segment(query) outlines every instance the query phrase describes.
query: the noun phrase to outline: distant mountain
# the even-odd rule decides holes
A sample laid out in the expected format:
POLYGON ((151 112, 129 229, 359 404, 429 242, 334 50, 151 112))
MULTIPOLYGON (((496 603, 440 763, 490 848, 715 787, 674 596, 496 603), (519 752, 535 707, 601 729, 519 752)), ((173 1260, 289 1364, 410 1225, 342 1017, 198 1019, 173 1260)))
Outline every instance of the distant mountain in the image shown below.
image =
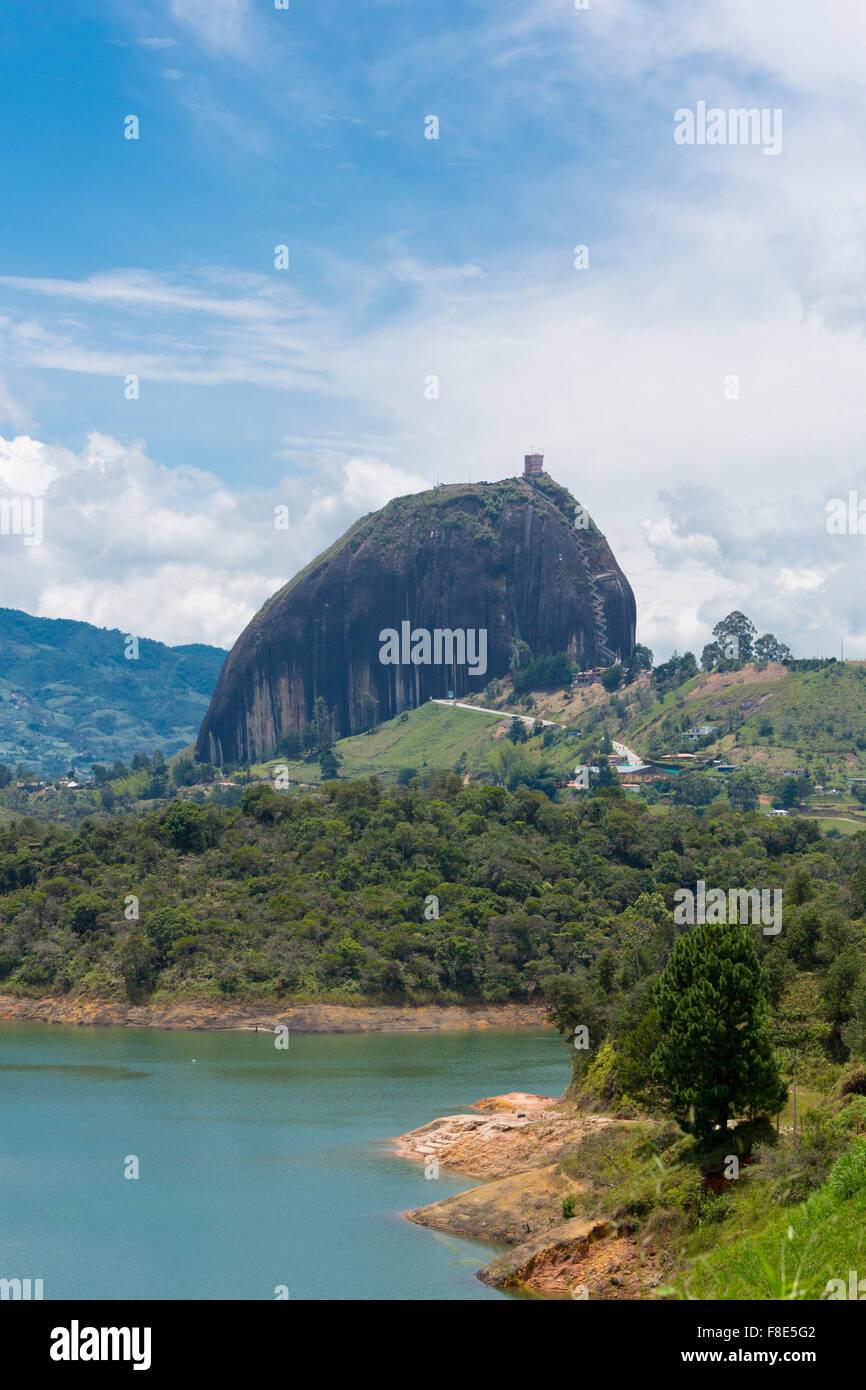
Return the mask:
POLYGON ((21 762, 34 771, 53 776, 70 766, 129 759, 134 752, 161 749, 166 756, 193 742, 214 690, 226 651, 199 643, 174 647, 140 637, 137 659, 126 659, 126 633, 71 620, 38 618, 14 609, 0 609, 0 761, 14 766, 21 762))
POLYGON ((249 762, 272 754, 286 731, 303 729, 321 696, 341 736, 351 735, 438 697, 479 693, 490 679, 505 676, 519 643, 537 659, 565 652, 578 665, 608 664, 628 657, 634 649, 636 600, 603 534, 567 490, 543 475, 491 483, 450 485, 400 498, 362 519, 267 602, 238 639, 226 663, 197 741, 197 757, 214 762, 249 762), (483 654, 473 668, 469 643, 483 643, 483 654))

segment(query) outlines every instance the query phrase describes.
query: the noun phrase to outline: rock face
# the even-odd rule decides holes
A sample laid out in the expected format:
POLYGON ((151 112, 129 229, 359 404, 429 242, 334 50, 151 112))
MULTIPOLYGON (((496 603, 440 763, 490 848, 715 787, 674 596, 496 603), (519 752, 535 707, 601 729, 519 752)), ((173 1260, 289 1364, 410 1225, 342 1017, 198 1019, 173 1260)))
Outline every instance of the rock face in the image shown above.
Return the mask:
POLYGON ((622 660, 633 652, 636 614, 634 596, 603 535, 565 489, 546 476, 487 484, 445 486, 394 500, 361 520, 266 603, 240 636, 225 663, 197 740, 196 757, 215 762, 247 762, 272 755, 282 734, 309 722, 314 700, 321 695, 334 715, 338 737, 355 733, 429 700, 480 692, 491 678, 506 676, 517 640, 527 643, 535 659, 565 651, 583 666, 622 660), (448 638, 436 649, 435 631, 467 632, 470 645, 486 633, 486 663, 459 660, 459 644, 448 638), (404 644, 398 665, 382 661, 385 630, 413 640, 417 665, 404 644), (431 634, 431 652, 414 640, 420 629, 431 634))

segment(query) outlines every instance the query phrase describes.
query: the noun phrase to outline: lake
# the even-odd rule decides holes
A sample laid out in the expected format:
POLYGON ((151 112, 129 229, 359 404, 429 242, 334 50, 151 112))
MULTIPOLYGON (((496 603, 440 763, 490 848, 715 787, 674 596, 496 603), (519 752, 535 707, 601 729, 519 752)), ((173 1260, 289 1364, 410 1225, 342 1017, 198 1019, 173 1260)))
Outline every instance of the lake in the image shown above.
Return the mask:
POLYGON ((400 1213, 475 1185, 473 1180, 441 1170, 438 1180, 425 1179, 423 1165, 395 1158, 387 1139, 444 1114, 460 1112, 482 1096, 517 1090, 559 1095, 569 1081, 568 1052, 552 1029, 391 1034, 291 1035, 288 1049, 278 1050, 270 1033, 169 1032, 0 1022, 0 1277, 42 1279, 45 1299, 274 1299, 276 1286, 286 1286, 292 1299, 495 1299, 504 1296, 478 1282, 474 1273, 496 1253, 495 1248, 431 1232, 406 1221, 400 1213), (138 1160, 138 1180, 123 1175, 138 1160))

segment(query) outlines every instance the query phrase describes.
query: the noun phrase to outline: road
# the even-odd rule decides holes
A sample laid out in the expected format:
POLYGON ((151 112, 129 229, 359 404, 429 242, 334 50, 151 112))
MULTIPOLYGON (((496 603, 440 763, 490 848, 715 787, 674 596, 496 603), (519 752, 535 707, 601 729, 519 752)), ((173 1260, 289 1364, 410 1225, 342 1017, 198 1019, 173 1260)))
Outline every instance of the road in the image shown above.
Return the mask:
POLYGON ((473 705, 445 699, 433 699, 432 702, 449 707, 453 707, 487 713, 502 718, 516 717, 531 725, 539 722, 546 727, 565 728, 565 725, 556 721, 536 720, 535 716, 513 714, 500 710, 494 710, 473 705))

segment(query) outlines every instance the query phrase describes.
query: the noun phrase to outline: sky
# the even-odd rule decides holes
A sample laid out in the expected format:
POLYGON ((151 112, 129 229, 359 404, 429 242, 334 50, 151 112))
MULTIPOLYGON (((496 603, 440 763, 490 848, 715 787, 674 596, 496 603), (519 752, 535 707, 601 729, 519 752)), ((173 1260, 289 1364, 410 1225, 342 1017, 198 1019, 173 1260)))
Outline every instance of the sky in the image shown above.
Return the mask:
POLYGON ((270 0, 76 0, 75 6, 10 6, 0 37, 0 164, 6 194, 0 232, 0 503, 40 499, 44 535, 0 534, 0 602, 41 616, 76 618, 169 642, 230 645, 268 596, 364 513, 435 482, 491 481, 521 472, 524 453, 540 445, 548 471, 590 509, 636 591, 639 637, 662 661, 675 649, 700 651, 718 618, 738 607, 801 654, 865 656, 864 535, 828 533, 828 504, 866 497, 863 462, 866 292, 866 8, 842 0, 587 0, 436 0, 292 0, 285 10, 270 0), (780 143, 679 143, 677 112, 755 108, 777 121, 780 143), (276 529, 276 507, 288 508, 288 527, 276 529))

